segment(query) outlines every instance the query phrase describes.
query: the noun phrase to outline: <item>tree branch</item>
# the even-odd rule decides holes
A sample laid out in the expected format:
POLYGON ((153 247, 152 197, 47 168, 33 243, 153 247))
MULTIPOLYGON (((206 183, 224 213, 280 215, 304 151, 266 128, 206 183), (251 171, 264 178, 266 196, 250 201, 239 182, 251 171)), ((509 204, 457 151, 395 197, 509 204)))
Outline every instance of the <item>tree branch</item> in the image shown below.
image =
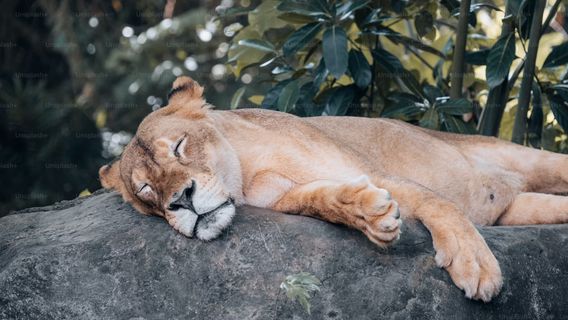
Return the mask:
POLYGON ((458 27, 456 33, 456 41, 454 49, 453 58, 451 77, 450 97, 453 99, 461 98, 463 89, 463 78, 465 67, 465 51, 468 29, 468 17, 470 9, 471 0, 462 0, 460 6, 460 14, 458 22, 458 27))
POLYGON ((538 47, 541 35, 541 25, 546 1, 536 1, 535 3, 533 19, 532 18, 528 50, 525 62, 526 67, 525 67, 519 95, 519 100, 513 131, 512 141, 519 144, 524 144, 526 135, 527 117, 531 95, 531 91, 536 61, 536 57, 538 52, 538 47))

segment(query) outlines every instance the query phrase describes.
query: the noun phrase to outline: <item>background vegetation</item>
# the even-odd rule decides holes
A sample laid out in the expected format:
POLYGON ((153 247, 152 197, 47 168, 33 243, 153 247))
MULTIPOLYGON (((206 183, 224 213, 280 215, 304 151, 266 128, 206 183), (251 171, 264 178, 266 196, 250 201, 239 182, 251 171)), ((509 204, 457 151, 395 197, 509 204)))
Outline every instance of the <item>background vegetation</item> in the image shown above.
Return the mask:
POLYGON ((344 115, 398 118, 427 128, 455 132, 494 135, 538 148, 562 152, 568 152, 565 131, 568 127, 568 42, 565 1, 508 0, 483 1, 431 0, 332 1, 224 0, 220 2, 163 0, 159 1, 85 1, 25 0, 6 2, 0 15, 0 174, 6 183, 0 191, 0 215, 17 208, 45 204, 98 189, 97 168, 119 154, 143 117, 166 103, 165 97, 173 78, 186 73, 206 86, 206 98, 219 108, 270 108, 303 116, 344 115))

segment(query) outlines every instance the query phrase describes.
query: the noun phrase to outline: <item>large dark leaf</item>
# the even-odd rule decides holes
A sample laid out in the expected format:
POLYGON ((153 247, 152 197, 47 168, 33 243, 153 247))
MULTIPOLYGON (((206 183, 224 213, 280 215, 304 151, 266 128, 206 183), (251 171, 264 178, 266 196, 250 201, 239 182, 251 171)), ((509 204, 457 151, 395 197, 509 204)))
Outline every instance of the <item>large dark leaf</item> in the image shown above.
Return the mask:
POLYGON ((280 19, 291 23, 298 24, 304 24, 313 22, 317 21, 317 17, 315 16, 311 16, 299 14, 292 12, 288 12, 278 15, 278 19, 280 19))
POLYGON ((284 12, 288 12, 297 14, 301 15, 312 16, 326 16, 326 11, 321 6, 316 3, 318 1, 312 1, 290 0, 285 0, 280 3, 277 7, 278 10, 284 12))
POLYGON ((521 36, 525 40, 529 38, 532 22, 535 5, 537 0, 523 0, 521 3, 519 10, 516 15, 518 20, 517 24, 519 27, 519 32, 521 36))
POLYGON ((388 99, 389 103, 385 109, 381 114, 382 117, 395 118, 404 120, 408 120, 422 113, 425 109, 420 106, 423 102, 420 97, 410 94, 402 92, 396 92, 389 95, 388 99))
POLYGON ((364 55, 359 50, 352 49, 349 53, 349 70, 354 80, 356 85, 360 88, 364 89, 370 84, 372 77, 371 67, 368 62, 364 55))
POLYGON ((420 126, 426 128, 433 129, 435 130, 439 128, 439 115, 437 111, 433 108, 430 108, 423 116, 420 120, 419 122, 420 126))
POLYGON ((468 100, 464 98, 458 99, 450 99, 437 105, 437 111, 452 115, 462 115, 473 111, 472 103, 468 100))
POLYGON ((437 98, 445 96, 444 92, 439 88, 438 87, 427 84, 423 86, 423 91, 425 94, 429 102, 433 105, 437 100, 437 98))
POLYGON ((461 3, 457 0, 441 0, 440 2, 443 6, 447 8, 449 12, 454 12, 457 8, 459 11, 460 4, 461 3))
POLYGON ((326 68, 324 59, 322 58, 320 61, 319 65, 317 66, 313 72, 314 84, 318 89, 326 79, 329 74, 329 70, 326 68))
POLYGON ((533 82, 532 91, 532 106, 531 115, 528 120, 528 128, 527 133, 528 137, 528 141, 530 145, 536 148, 540 148, 541 146, 542 134, 544 118, 542 103, 541 91, 539 85, 535 82, 533 82))
POLYGON ((267 41, 258 39, 244 39, 238 41, 238 45, 241 46, 247 47, 261 51, 266 52, 272 52, 274 53, 276 51, 274 45, 267 41))
POLYGON ((557 46, 553 46, 551 53, 547 57, 543 65, 543 68, 547 68, 559 66, 568 64, 568 41, 557 46))
POLYGON ((507 35, 499 39, 490 50, 487 59, 487 63, 486 74, 487 82, 490 88, 493 88, 503 82, 503 81, 508 74, 511 64, 515 57, 515 37, 513 31, 507 35))
POLYGON ((376 8, 372 10, 360 24, 363 28, 366 27, 373 25, 379 25, 386 20, 391 19, 393 18, 382 14, 382 8, 376 8))
POLYGON ((340 20, 343 20, 350 16, 353 12, 358 10, 366 6, 370 1, 368 0, 356 0, 352 1, 346 1, 345 3, 341 4, 339 8, 337 10, 337 15, 339 16, 340 20))
MULTIPOLYGON (((481 9, 489 9, 502 12, 503 10, 493 4, 489 3, 476 3, 470 5, 470 13, 473 13, 480 10, 481 9)), ((454 16, 458 16, 459 14, 460 9, 459 7, 452 10, 452 15, 454 16)), ((514 1, 516 0, 511 0, 514 1)))
POLYGON ((319 85, 317 88, 313 82, 309 82, 300 87, 300 97, 296 104, 295 113, 298 115, 303 117, 318 116, 322 115, 324 105, 319 105, 314 102, 314 98, 319 90, 319 85))
POLYGON ((293 33, 286 41, 283 46, 283 51, 284 55, 289 56, 295 53, 299 50, 303 48, 306 44, 313 40, 318 33, 321 29, 322 25, 320 22, 313 22, 315 23, 310 23, 300 28, 293 33))
POLYGON ((480 50, 471 52, 466 52, 464 58, 465 56, 465 59, 466 63, 474 65, 486 65, 487 61, 487 58, 490 51, 489 49, 484 49, 480 50))
POLYGON ((565 132, 568 132, 568 86, 564 87, 559 85, 553 87, 546 91, 550 104, 551 109, 556 119, 565 132))
POLYGON ((374 60, 381 71, 378 75, 379 82, 382 79, 386 80, 391 79, 396 80, 399 85, 416 95, 422 97, 423 94, 417 80, 409 71, 405 70, 398 58, 382 48, 375 48, 372 52, 374 60))
POLYGON ((434 18, 431 13, 425 10, 421 10, 416 16, 414 22, 415 27, 420 37, 423 37, 429 33, 434 29, 434 18))
POLYGON ((375 61, 380 68, 385 71, 392 73, 387 77, 396 77, 401 76, 402 72, 404 68, 398 58, 389 52, 381 48, 375 48, 372 52, 375 61))
POLYGON ((442 121, 445 130, 449 132, 467 134, 475 134, 476 130, 473 124, 464 122, 461 117, 457 117, 452 115, 446 114, 440 114, 442 121))
POLYGON ((261 107, 266 109, 277 110, 277 102, 284 87, 291 81, 293 81, 291 79, 287 79, 287 80, 282 81, 277 84, 270 89, 266 94, 261 104, 261 107))
POLYGON ((345 86, 343 87, 339 87, 333 88, 331 93, 328 97, 323 114, 333 116, 344 116, 352 105, 353 100, 355 96, 355 90, 354 86, 345 86))
POLYGON ((323 36, 323 55, 326 67, 335 78, 338 79, 346 72, 348 65, 347 36, 345 30, 339 26, 332 26, 327 28, 323 36))
POLYGON ((295 105, 299 98, 299 89, 300 89, 298 80, 293 80, 285 86, 282 90, 277 103, 278 110, 282 112, 288 112, 294 109, 295 105))
POLYGON ((242 97, 243 97, 246 90, 246 86, 244 86, 235 91, 231 100, 230 108, 233 110, 238 108, 241 103, 242 97))
POLYGON ((372 34, 386 36, 390 40, 396 44, 401 44, 425 51, 439 56, 445 59, 446 55, 438 50, 424 43, 419 40, 408 37, 401 34, 389 28, 383 27, 378 27, 370 31, 372 34))

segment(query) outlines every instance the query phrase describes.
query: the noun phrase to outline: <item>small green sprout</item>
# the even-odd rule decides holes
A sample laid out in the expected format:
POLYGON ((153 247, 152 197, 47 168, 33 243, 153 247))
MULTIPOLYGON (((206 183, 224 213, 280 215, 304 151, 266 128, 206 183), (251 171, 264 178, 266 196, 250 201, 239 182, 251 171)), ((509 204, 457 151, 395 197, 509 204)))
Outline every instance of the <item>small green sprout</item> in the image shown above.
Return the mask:
POLYGON ((321 282, 318 278, 311 274, 306 272, 300 272, 300 273, 292 275, 287 276, 283 282, 281 283, 280 288, 285 290, 287 295, 289 299, 293 300, 297 300, 304 308, 308 314, 311 314, 311 305, 309 301, 310 297, 311 298, 310 294, 320 291, 321 282))

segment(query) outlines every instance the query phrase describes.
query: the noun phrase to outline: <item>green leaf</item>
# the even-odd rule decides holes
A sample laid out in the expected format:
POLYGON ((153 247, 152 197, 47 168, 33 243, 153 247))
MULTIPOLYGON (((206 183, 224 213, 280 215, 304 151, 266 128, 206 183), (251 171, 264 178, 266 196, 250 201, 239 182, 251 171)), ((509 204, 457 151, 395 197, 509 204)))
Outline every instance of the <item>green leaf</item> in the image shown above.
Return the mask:
POLYGON ((414 22, 415 27, 420 37, 423 37, 429 33, 434 29, 434 18, 431 13, 425 10, 421 10, 416 16, 414 22))
POLYGON ((313 99, 316 95, 319 90, 319 87, 316 87, 313 82, 309 82, 300 87, 300 97, 296 103, 295 114, 299 116, 305 117, 316 116, 321 116, 323 111, 324 106, 318 105, 314 103, 313 99))
POLYGON ((349 53, 349 58, 348 65, 349 71, 355 82, 358 87, 363 89, 370 85, 372 77, 371 67, 364 55, 364 54, 357 50, 353 49, 349 53))
POLYGON ((326 16, 326 10, 320 5, 315 2, 317 1, 309 1, 287 0, 283 0, 277 7, 278 10, 284 12, 288 12, 302 15, 311 16, 326 16))
POLYGON ((216 13, 220 16, 218 17, 225 18, 234 17, 247 14, 251 11, 251 8, 233 7, 228 8, 226 7, 218 7, 218 9, 216 9, 216 13))
POLYGON ((398 58, 382 48, 374 48, 372 53, 378 68, 385 72, 379 73, 378 79, 381 80, 396 79, 399 85, 403 88, 417 96, 424 97, 419 84, 415 77, 409 71, 405 70, 398 58))
POLYGON ((421 127, 437 130, 439 127, 439 116, 437 111, 433 108, 429 108, 428 110, 423 116, 420 120, 419 123, 421 127))
POLYGON ((515 57, 515 36, 513 31, 507 35, 499 39, 490 50, 487 59, 487 63, 486 74, 487 82, 490 88, 493 88, 502 83, 507 76, 512 63, 515 57))
POLYGON ((446 114, 440 114, 440 117, 444 126, 445 130, 449 132, 467 134, 475 134, 476 130, 472 123, 465 123, 462 119, 452 115, 446 114))
POLYGON ((231 100, 230 106, 232 110, 233 110, 237 109, 239 105, 246 90, 246 86, 244 86, 236 90, 231 100))
POLYGON ((525 40, 529 38, 533 17, 534 9, 536 4, 536 0, 523 0, 521 3, 517 13, 516 14, 518 20, 517 24, 520 35, 525 40))
POLYGON ((382 8, 374 8, 367 16, 363 21, 361 24, 362 26, 366 26, 380 23, 385 20, 391 18, 386 16, 381 16, 382 8))
POLYGON ((450 99, 436 105, 436 109, 441 112, 452 115, 462 115, 466 113, 469 113, 473 111, 472 103, 468 100, 464 98, 458 99, 450 99))
POLYGON ((291 79, 287 79, 278 83, 269 90, 264 97, 264 98, 261 105, 262 108, 267 109, 276 110, 277 108, 277 103, 283 89, 290 81, 293 81, 291 79))
POLYGON ((557 85, 552 87, 546 91, 550 106, 555 118, 563 129, 565 133, 568 132, 568 86, 564 87, 557 85))
MULTIPOLYGON (((481 9, 489 9, 502 12, 503 10, 493 4, 489 3, 476 3, 470 5, 470 10, 468 12, 473 13, 480 10, 481 9)), ((459 14, 460 9, 459 7, 452 10, 452 15, 454 16, 458 16, 459 14)))
POLYGON ((292 300, 297 300, 302 306, 307 313, 310 314, 311 310, 310 311, 311 305, 309 299, 311 298, 310 294, 321 291, 320 290, 321 281, 316 277, 306 272, 302 272, 297 274, 287 276, 284 281, 280 285, 281 289, 285 290, 287 297, 292 300))
POLYGON ((295 53, 302 48, 308 43, 314 39, 321 29, 322 25, 320 22, 315 22, 306 25, 300 28, 290 35, 291 36, 287 39, 282 48, 285 56, 290 56, 295 53))
POLYGON ((296 24, 304 24, 314 22, 318 19, 316 17, 312 16, 305 15, 292 12, 285 12, 287 13, 279 14, 278 18, 285 21, 296 24))
POLYGON ((423 91, 425 94, 428 100, 432 105, 436 102, 438 98, 444 96, 444 92, 439 88, 438 87, 427 84, 423 86, 423 91))
POLYGON ((336 116, 344 116, 352 105, 352 102, 355 96, 355 91, 353 86, 345 86, 343 87, 336 87, 331 89, 332 91, 327 100, 324 111, 323 110, 323 115, 336 116))
POLYGON ((389 52, 381 48, 375 48, 372 52, 375 61, 380 68, 390 73, 389 77, 399 76, 404 69, 399 59, 395 56, 389 52))
POLYGON ((446 55, 438 50, 424 43, 419 40, 408 37, 401 34, 389 28, 385 27, 378 27, 371 31, 372 34, 381 36, 385 36, 391 41, 396 44, 401 44, 425 51, 439 56, 445 59, 446 55))
POLYGON ((319 65, 315 68, 313 72, 314 84, 318 89, 326 79, 329 74, 329 70, 326 68, 324 59, 322 58, 320 61, 319 65))
POLYGON ((348 65, 347 36, 345 31, 342 27, 333 25, 325 30, 323 37, 323 55, 326 67, 335 78, 338 79, 346 72, 348 65))
POLYGON ((464 56, 465 58, 465 62, 469 64, 476 65, 486 65, 487 61, 487 58, 490 51, 489 49, 481 49, 483 50, 479 50, 471 52, 466 52, 464 56))
POLYGON ((299 97, 299 81, 295 80, 289 83, 283 88, 277 103, 278 110, 282 112, 288 112, 294 109, 294 107, 299 97))
POLYGON ((402 92, 395 92, 388 96, 388 101, 390 102, 385 109, 381 114, 381 117, 395 118, 405 120, 409 120, 415 117, 420 114, 426 110, 422 100, 418 97, 414 95, 402 92))
POLYGON ((244 39, 238 41, 238 45, 245 47, 247 47, 261 51, 265 52, 269 52, 276 53, 275 47, 269 42, 264 40, 258 39, 244 39))
POLYGON ((543 68, 549 68, 553 67, 562 66, 568 64, 568 41, 561 44, 553 47, 551 53, 547 57, 543 65, 543 68))
POLYGON ((447 8, 449 12, 453 12, 454 11, 460 7, 460 2, 457 0, 441 0, 440 2, 443 6, 447 8))
POLYGON ((370 1, 368 0, 357 0, 353 1, 348 1, 341 5, 337 11, 337 14, 340 18, 340 20, 343 20, 350 16, 353 12, 358 10, 366 6, 370 1))

